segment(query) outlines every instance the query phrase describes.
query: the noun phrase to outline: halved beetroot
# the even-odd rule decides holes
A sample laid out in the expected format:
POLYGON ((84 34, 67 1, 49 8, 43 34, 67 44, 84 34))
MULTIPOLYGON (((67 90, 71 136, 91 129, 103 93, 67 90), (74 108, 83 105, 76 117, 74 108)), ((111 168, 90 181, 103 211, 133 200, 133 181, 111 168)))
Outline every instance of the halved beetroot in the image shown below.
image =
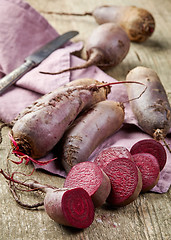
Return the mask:
POLYGON ((107 199, 107 202, 113 206, 124 206, 130 203, 135 200, 138 196, 142 188, 142 181, 141 174, 135 163, 135 162, 128 158, 118 158, 111 161, 103 168, 104 172, 106 173, 110 180, 112 189, 110 194, 107 199))
POLYGON ((145 153, 138 153, 134 155, 133 156, 133 162, 134 160, 141 173, 142 177, 142 192, 146 192, 152 189, 157 183, 159 179, 160 171, 160 169, 158 161, 155 156, 151 155, 153 154, 145 153))
POLYGON ((110 147, 105 149, 101 151, 95 159, 94 161, 97 165, 103 169, 105 166, 113 160, 119 158, 127 158, 131 159, 132 157, 132 156, 128 149, 124 147, 120 146, 116 146, 114 147, 110 147))
POLYGON ((98 167, 96 163, 90 162, 82 162, 73 166, 71 170, 69 172, 66 178, 64 183, 64 187, 69 188, 71 188, 80 187, 87 191, 89 195, 92 199, 95 206, 96 207, 98 207, 102 205, 106 200, 111 190, 111 185, 110 181, 108 177, 100 167, 98 167))
POLYGON ((160 168, 160 172, 163 169, 166 163, 167 157, 166 152, 162 144, 159 142, 153 139, 143 139, 145 140, 141 140, 134 144, 131 149, 130 152, 132 155, 139 153, 149 153, 156 157, 156 158, 158 161, 160 168))

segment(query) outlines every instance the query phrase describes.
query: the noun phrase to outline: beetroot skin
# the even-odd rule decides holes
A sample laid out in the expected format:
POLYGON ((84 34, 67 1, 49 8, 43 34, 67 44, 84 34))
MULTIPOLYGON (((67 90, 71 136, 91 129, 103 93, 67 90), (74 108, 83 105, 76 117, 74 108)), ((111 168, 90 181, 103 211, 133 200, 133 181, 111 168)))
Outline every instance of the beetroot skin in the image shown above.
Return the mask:
POLYGON ((82 188, 88 192, 88 193, 92 198, 94 205, 97 207, 101 206, 106 200, 111 190, 111 184, 109 179, 107 176, 95 163, 91 162, 81 162, 83 163, 79 163, 72 167, 72 168, 66 178, 64 185, 64 187, 69 188, 81 187, 82 188))
POLYGON ((125 158, 118 158, 111 161, 107 164, 105 168, 103 168, 104 171, 110 179, 112 188, 111 192, 107 199, 107 201, 110 205, 120 207, 120 206, 124 206, 130 203, 135 200, 138 196, 142 188, 142 181, 141 174, 136 165, 131 159, 125 158))
POLYGON ((152 189, 157 183, 159 178, 160 170, 159 164, 157 159, 156 158, 156 157, 151 154, 147 153, 138 153, 134 155, 133 156, 133 160, 136 164, 140 171, 142 176, 142 192, 146 192, 152 189))
POLYGON ((153 139, 143 139, 145 140, 141 140, 134 144, 131 149, 130 152, 132 155, 139 153, 149 153, 156 157, 156 158, 158 161, 160 168, 160 172, 163 169, 166 163, 167 157, 166 152, 162 144, 159 142, 153 139))

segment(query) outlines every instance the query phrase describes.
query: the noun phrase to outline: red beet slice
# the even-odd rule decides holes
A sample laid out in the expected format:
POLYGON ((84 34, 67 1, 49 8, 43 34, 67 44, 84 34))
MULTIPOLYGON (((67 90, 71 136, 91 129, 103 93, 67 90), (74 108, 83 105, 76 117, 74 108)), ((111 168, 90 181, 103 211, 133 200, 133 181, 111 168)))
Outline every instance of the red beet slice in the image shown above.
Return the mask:
POLYGON ((126 158, 118 158, 111 161, 106 165, 107 166, 103 169, 109 178, 111 182, 112 189, 110 194, 107 199, 107 202, 113 206, 118 206, 118 207, 127 205, 128 204, 135 200, 138 196, 141 190, 142 186, 142 181, 141 174, 136 165, 135 162, 130 159, 126 158))
POLYGON ((84 189, 88 192, 89 196, 91 196, 94 204, 97 207, 101 206, 106 200, 111 190, 111 185, 110 181, 108 177, 95 163, 91 162, 81 162, 83 163, 79 163, 72 167, 72 168, 68 174, 64 183, 64 187, 69 188, 80 187, 84 189))
POLYGON ((48 191, 48 192, 45 197, 44 202, 45 209, 50 218, 51 218, 55 221, 60 224, 77 228, 82 229, 86 228, 90 226, 94 219, 94 205, 91 198, 85 190, 81 188, 74 188, 76 189, 65 190, 61 189, 61 190, 57 189, 57 190, 48 191))
POLYGON ((140 153, 133 155, 133 159, 135 162, 141 173, 142 177, 142 192, 146 192, 153 188, 157 183, 159 178, 160 170, 159 164, 157 159, 156 158, 156 157, 151 154, 147 153, 140 153))
POLYGON ((166 152, 162 144, 159 142, 153 139, 143 139, 145 140, 141 140, 134 144, 131 149, 130 152, 132 155, 139 153, 149 153, 156 157, 156 158, 158 161, 160 168, 160 172, 163 169, 166 163, 166 161, 167 157, 166 152))
POLYGON ((110 147, 105 149, 101 151, 97 157, 96 157, 94 161, 97 165, 103 169, 109 162, 115 159, 120 158, 127 158, 131 159, 132 157, 132 156, 128 149, 124 147, 118 146, 114 147, 110 147))

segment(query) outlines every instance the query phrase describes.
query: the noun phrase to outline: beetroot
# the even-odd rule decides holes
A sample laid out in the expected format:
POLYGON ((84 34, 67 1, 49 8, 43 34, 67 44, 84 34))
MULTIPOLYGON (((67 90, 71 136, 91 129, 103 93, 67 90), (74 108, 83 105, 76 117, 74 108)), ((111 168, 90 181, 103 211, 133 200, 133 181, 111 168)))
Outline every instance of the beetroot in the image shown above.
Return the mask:
POLYGON ((97 165, 103 169, 103 168, 107 166, 106 165, 115 159, 120 158, 127 158, 131 159, 132 157, 132 156, 128 149, 124 147, 120 146, 115 146, 117 147, 110 147, 105 149, 101 151, 95 159, 94 161, 97 165))
POLYGON ((81 162, 83 163, 79 163, 72 167, 72 168, 66 178, 64 185, 64 187, 69 188, 81 187, 81 188, 85 189, 92 198, 93 201, 95 206, 98 207, 102 205, 106 200, 110 192, 111 188, 110 180, 107 176, 95 163, 91 162, 81 162))
POLYGON ((141 173, 142 179, 142 192, 146 192, 152 189, 157 183, 159 179, 160 171, 159 164, 156 158, 152 154, 146 153, 138 153, 134 155, 133 154, 133 159, 139 169, 141 173))
POLYGON ((129 37, 131 41, 138 42, 143 42, 151 36, 154 31, 155 27, 155 22, 154 18, 150 12, 145 9, 136 7, 137 6, 108 6, 104 5, 106 6, 101 6, 94 9, 93 14, 94 18, 95 18, 97 23, 99 24, 103 24, 107 22, 113 22, 119 25, 125 30, 129 37))
POLYGON ((159 142, 153 139, 144 139, 139 141, 133 145, 130 151, 132 155, 139 153, 149 153, 156 157, 156 158, 158 161, 160 168, 160 172, 163 169, 166 163, 166 161, 167 157, 166 152, 162 144, 159 142))
POLYGON ((92 201, 90 197, 86 191, 84 189, 80 188, 74 188, 76 189, 64 190, 54 190, 48 191, 45 197, 44 202, 45 209, 50 218, 51 218, 58 223, 63 225, 70 226, 81 229, 86 228, 91 225, 94 219, 94 206, 92 201))
MULTIPOLYGON (((61 188, 56 188, 52 186, 48 185, 44 185, 38 182, 33 180, 27 181, 21 181, 14 179, 14 175, 18 172, 14 172, 11 176, 6 173, 1 169, 0 172, 10 183, 16 184, 21 186, 26 187, 25 191, 37 191, 41 191, 45 194, 44 203, 39 203, 32 205, 26 204, 21 202, 17 195, 15 191, 15 185, 13 185, 14 189, 11 186, 10 189, 12 194, 17 203, 21 206, 28 209, 36 209, 41 206, 44 205, 46 212, 49 216, 52 219, 58 223, 64 225, 82 229, 82 228, 86 228, 93 222, 94 218, 94 205, 91 198, 87 192, 82 188, 67 189, 61 188)), ((24 188, 21 189, 24 191, 24 188)))
POLYGON ((141 174, 136 165, 131 159, 125 158, 118 158, 111 161, 103 168, 104 172, 106 173, 110 180, 112 189, 106 201, 111 205, 114 206, 121 207, 119 206, 124 206, 130 203, 135 200, 138 196, 142 188, 142 179, 141 174))
POLYGON ((23 112, 21 112, 15 121, 14 125, 11 131, 11 134, 14 140, 13 139, 12 145, 15 152, 15 149, 18 156, 19 152, 36 159, 40 158, 46 155, 57 143, 63 135, 65 131, 81 111, 100 101, 105 100, 109 91, 109 86, 102 88, 96 86, 100 86, 102 83, 93 79, 77 79, 43 96, 37 100, 31 105, 26 108, 23 112))
MULTIPOLYGON (((154 70, 144 67, 140 66, 131 70, 126 77, 126 81, 137 80, 141 83, 146 85, 146 91, 142 94, 140 98, 134 99, 134 101, 130 101, 131 107, 136 119, 137 119, 138 123, 142 130, 151 136, 156 140, 161 140, 165 142, 165 138, 169 131, 171 127, 171 107, 165 90, 158 76, 154 70)), ((143 91, 143 87, 141 85, 127 84, 127 88, 128 96, 129 100, 136 97, 143 91)), ((169 150, 170 151, 169 146, 165 143, 169 150)))
POLYGON ((131 41, 139 42, 143 42, 151 36, 155 29, 155 20, 151 13, 145 9, 136 7, 137 6, 127 6, 103 5, 105 6, 100 6, 95 8, 92 12, 78 13, 55 12, 53 11, 43 11, 43 13, 52 14, 65 15, 84 16, 88 15, 89 16, 93 16, 98 24, 102 24, 111 22, 116 24, 120 26, 125 30, 129 37, 131 41))
POLYGON ((106 23, 99 26, 93 31, 86 44, 86 46, 87 62, 82 65, 62 70, 58 72, 54 73, 47 72, 41 71, 41 73, 48 74, 59 74, 70 70, 74 70, 86 68, 90 66, 95 65, 103 69, 106 68, 112 67, 118 65, 126 56, 129 50, 130 46, 130 41, 125 31, 119 26, 113 23, 106 23))
POLYGON ((68 129, 64 134, 59 145, 59 157, 66 172, 68 173, 71 168, 78 163, 86 161, 91 154, 96 148, 102 142, 108 137, 115 133, 120 128, 123 123, 124 119, 124 109, 123 105, 114 101, 105 100, 93 105, 93 106, 79 116, 68 129))

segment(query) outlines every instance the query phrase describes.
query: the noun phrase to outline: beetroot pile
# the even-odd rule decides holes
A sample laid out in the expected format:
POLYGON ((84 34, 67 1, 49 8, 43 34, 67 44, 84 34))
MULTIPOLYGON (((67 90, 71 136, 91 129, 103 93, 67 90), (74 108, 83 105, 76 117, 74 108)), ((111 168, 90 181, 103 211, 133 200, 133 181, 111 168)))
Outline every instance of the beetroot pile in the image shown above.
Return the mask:
POLYGON ((44 205, 45 210, 49 217, 59 224, 76 228, 81 229, 87 228, 93 223, 95 214, 95 208, 106 204, 112 207, 121 207, 127 205, 137 199, 140 193, 146 192, 152 189, 157 183, 159 179, 160 172, 164 167, 166 163, 166 153, 162 144, 153 139, 144 139, 134 144, 130 150, 122 146, 110 147, 103 150, 97 156, 93 162, 86 161, 75 164, 70 170, 65 180, 63 188, 58 188, 47 185, 43 185, 33 180, 21 182, 15 179, 13 174, 10 176, 1 169, 0 172, 8 181, 27 187, 31 190, 38 190, 45 193, 44 201, 42 204, 30 206, 31 205, 22 205, 20 201, 16 201, 23 207, 30 208, 36 208, 44 205))
POLYGON ((137 199, 140 193, 146 192, 152 189, 157 183, 159 179, 160 172, 166 164, 166 153, 164 147, 158 141, 151 139, 146 139, 136 142, 129 151, 127 148, 119 146, 117 147, 110 147, 102 150, 92 163, 87 161, 78 163, 73 166, 66 177, 64 184, 63 189, 51 189, 46 192, 44 203, 45 209, 47 213, 52 219, 61 224, 78 228, 86 228, 93 222, 94 216, 95 208, 106 204, 112 207, 121 207, 127 205, 137 199))
MULTIPOLYGON (((166 153, 164 147, 159 141, 163 141, 169 131, 171 124, 171 111, 168 99, 165 91, 158 77, 153 70, 143 67, 137 67, 127 75, 126 82, 131 107, 142 129, 153 138, 139 141, 133 145, 130 151, 123 146, 113 147, 112 146, 102 151, 93 162, 88 162, 87 160, 96 147, 107 138, 119 131, 124 122, 125 113, 124 104, 107 99, 111 84, 123 83, 124 82, 106 83, 102 83, 93 79, 79 79, 65 85, 50 93, 45 95, 21 112, 14 122, 10 137, 13 149, 13 153, 21 159, 20 163, 25 159, 27 164, 30 160, 40 164, 39 158, 45 155, 56 146, 61 154, 56 161, 60 159, 63 166, 68 174, 62 189, 40 184, 34 181, 32 183, 15 181, 13 174, 10 176, 1 169, 0 173, 9 181, 32 189, 41 191, 45 193, 44 206, 49 217, 58 223, 64 225, 82 229, 91 225, 94 219, 95 208, 107 204, 113 207, 122 207, 134 201, 138 197, 141 192, 146 192, 152 189, 157 183, 159 178, 160 172, 164 167, 166 163, 166 153), (143 93, 145 84, 148 90, 143 93), (139 82, 133 81, 140 78, 139 82)), ((17 202, 23 206, 20 201, 17 202)))
POLYGON ((117 147, 110 147, 102 150, 93 162, 84 162, 76 164, 69 172, 64 183, 64 188, 82 188, 87 191, 93 202, 95 207, 101 206, 105 203, 113 207, 119 207, 124 206, 134 201, 139 195, 152 189, 157 183, 159 178, 160 172, 163 168, 166 162, 166 153, 164 147, 158 141, 151 139, 144 139, 134 144, 130 150, 124 147, 119 146, 117 147))
MULTIPOLYGON (((92 152, 104 141, 119 130, 124 123, 125 113, 124 103, 107 100, 112 85, 124 82, 106 83, 88 78, 74 80, 43 96, 25 109, 14 120, 10 135, 11 144, 15 155, 21 159, 20 164, 26 159, 26 165, 30 160, 41 165, 41 161, 37 160, 47 155, 51 150, 58 149, 57 155, 67 174, 63 188, 58 188, 47 185, 43 185, 34 180, 20 182, 14 178, 14 173, 10 176, 1 169, 0 173, 11 183, 21 185, 26 188, 43 192, 45 196, 43 204, 46 212, 51 219, 60 224, 81 229, 89 227, 94 220, 95 208, 106 204, 112 207, 120 207, 125 206, 137 199, 140 193, 148 192, 157 184, 160 174, 166 163, 167 157, 165 149, 159 141, 164 141, 171 127, 171 108, 164 88, 157 74, 151 69, 140 66, 131 70, 126 77, 126 84, 129 102, 139 126, 146 133, 154 139, 146 139, 136 142, 129 151, 125 146, 110 147, 102 150, 92 163, 87 161, 92 152)), ((84 65, 62 70, 61 72, 48 74, 58 74, 65 71, 85 68, 94 64, 103 69, 117 65, 126 57, 130 46, 130 41, 143 42, 153 33, 155 26, 154 18, 148 11, 134 7, 102 6, 94 10, 92 14, 100 25, 95 30, 90 37, 86 45, 87 61, 84 65)), ((15 196, 15 200, 22 206, 29 208, 36 208, 42 205, 23 205, 15 196)))

